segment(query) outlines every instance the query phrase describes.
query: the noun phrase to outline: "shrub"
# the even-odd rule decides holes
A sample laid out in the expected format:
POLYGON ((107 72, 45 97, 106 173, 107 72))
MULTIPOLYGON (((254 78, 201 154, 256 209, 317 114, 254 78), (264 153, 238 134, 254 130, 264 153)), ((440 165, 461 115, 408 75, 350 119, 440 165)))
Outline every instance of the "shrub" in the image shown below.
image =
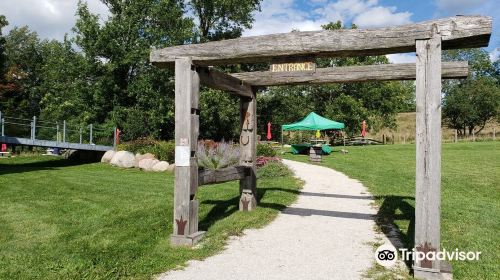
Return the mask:
POLYGON ((268 163, 271 162, 280 162, 280 159, 277 157, 272 157, 258 156, 256 160, 256 165, 258 168, 262 167, 268 163))
POLYGON ((230 142, 225 142, 213 143, 206 144, 202 140, 198 144, 198 165, 203 168, 208 169, 215 170, 238 165, 239 161, 240 153, 239 148, 230 142))
POLYGON ((271 157, 276 156, 276 152, 270 144, 257 144, 257 156, 262 156, 271 157))
POLYGON ((149 153, 153 154, 157 159, 166 161, 172 163, 175 159, 175 143, 172 141, 159 141, 151 139, 146 138, 143 138, 123 143, 118 146, 118 150, 122 150, 129 151, 133 153, 138 153, 142 154, 149 153))
POLYGON ((288 176, 292 175, 292 173, 285 164, 284 164, 280 161, 271 161, 266 164, 258 169, 257 173, 257 177, 260 178, 272 178, 288 176))

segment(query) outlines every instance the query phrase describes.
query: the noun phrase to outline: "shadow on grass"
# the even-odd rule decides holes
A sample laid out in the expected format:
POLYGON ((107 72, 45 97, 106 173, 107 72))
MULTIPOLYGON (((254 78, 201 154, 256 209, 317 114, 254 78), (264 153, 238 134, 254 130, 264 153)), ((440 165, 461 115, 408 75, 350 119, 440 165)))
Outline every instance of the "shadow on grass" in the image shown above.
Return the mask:
POLYGON ((64 159, 49 159, 41 161, 23 163, 13 162, 8 162, 0 161, 0 175, 38 171, 47 170, 58 170, 59 168, 80 165, 88 163, 88 162, 76 160, 64 159))
MULTIPOLYGON (((411 251, 414 246, 415 222, 415 207, 409 203, 408 200, 414 201, 415 197, 405 196, 399 196, 387 195, 385 196, 375 196, 375 199, 382 200, 382 203, 377 214, 375 222, 381 230, 390 240, 394 247, 398 248, 405 248, 411 251), (409 226, 405 229, 400 228, 396 223, 396 221, 406 221, 409 226), (402 240, 400 243, 398 239, 402 240)), ((407 261, 406 264, 411 270, 412 265, 411 261, 407 261)))
POLYGON ((237 196, 227 200, 207 200, 200 203, 205 204, 215 205, 207 214, 205 218, 199 221, 199 226, 200 230, 204 230, 205 231, 214 224, 214 223, 227 217, 239 210, 239 196, 237 196))

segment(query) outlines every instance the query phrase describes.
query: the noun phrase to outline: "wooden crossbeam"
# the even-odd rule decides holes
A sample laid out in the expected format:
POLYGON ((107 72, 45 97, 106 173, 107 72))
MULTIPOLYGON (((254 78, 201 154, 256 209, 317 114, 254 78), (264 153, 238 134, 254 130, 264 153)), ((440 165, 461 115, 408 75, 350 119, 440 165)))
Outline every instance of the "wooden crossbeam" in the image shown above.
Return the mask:
MULTIPOLYGON (((339 83, 376 81, 405 80, 415 80, 416 76, 416 65, 413 63, 405 63, 401 64, 390 64, 359 66, 331 67, 327 68, 317 68, 315 72, 280 72, 262 71, 238 73, 230 74, 233 76, 253 86, 267 86, 280 85, 303 84, 316 84, 339 83)), ((466 78, 468 75, 468 62, 442 62, 442 78, 448 79, 457 78, 466 78)))
POLYGON ((248 83, 244 82, 239 79, 235 77, 217 70, 211 67, 199 67, 197 70, 199 73, 200 80, 202 84, 211 88, 227 91, 234 94, 245 97, 252 97, 252 91, 251 87, 248 83))
POLYGON ((198 185, 214 184, 243 179, 249 167, 245 166, 237 166, 233 167, 230 167, 218 170, 199 170, 198 177, 198 185))
POLYGON ((492 18, 483 16, 458 16, 395 27, 373 29, 356 29, 328 30, 304 32, 296 32, 248 37, 197 44, 177 46, 152 51, 150 55, 150 61, 155 64, 164 66, 171 65, 177 57, 191 57, 195 65, 216 65, 261 62, 269 62, 272 58, 300 56, 306 55, 321 57, 381 55, 395 53, 414 52, 416 48, 415 44, 416 40, 430 39, 437 30, 442 38, 442 49, 481 47, 487 47, 492 30, 492 18))

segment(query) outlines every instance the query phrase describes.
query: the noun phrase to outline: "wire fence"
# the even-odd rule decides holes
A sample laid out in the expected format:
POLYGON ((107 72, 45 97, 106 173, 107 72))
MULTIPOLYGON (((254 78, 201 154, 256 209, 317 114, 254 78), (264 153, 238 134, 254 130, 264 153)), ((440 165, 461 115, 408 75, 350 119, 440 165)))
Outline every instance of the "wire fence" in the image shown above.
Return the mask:
POLYGON ((84 126, 63 121, 55 121, 41 120, 34 117, 31 119, 7 116, 3 115, 0 111, 0 130, 1 136, 15 137, 20 138, 26 138, 34 140, 43 140, 60 142, 111 146, 115 145, 116 128, 111 128, 100 125, 96 125, 92 124, 84 126))

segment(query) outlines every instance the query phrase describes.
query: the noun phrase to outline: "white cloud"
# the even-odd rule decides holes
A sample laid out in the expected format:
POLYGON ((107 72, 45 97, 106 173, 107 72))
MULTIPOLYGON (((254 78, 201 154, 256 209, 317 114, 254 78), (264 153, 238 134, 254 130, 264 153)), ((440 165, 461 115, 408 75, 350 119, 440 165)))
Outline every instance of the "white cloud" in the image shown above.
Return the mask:
POLYGON ((400 63, 415 63, 416 61, 416 56, 414 53, 410 54, 406 53, 403 53, 399 54, 392 54, 386 55, 390 62, 395 64, 400 63))
POLYGON ((394 25, 401 25, 411 23, 411 18, 412 13, 408 12, 396 12, 396 7, 374 7, 356 16, 353 20, 354 23, 360 27, 382 27, 394 25))
MULTIPOLYGON (((7 32, 15 26, 23 26, 28 25, 30 29, 35 31, 39 34, 41 38, 56 39, 62 39, 65 33, 69 33, 74 25, 76 20, 75 15, 78 1, 74 0, 9 0, 5 1, 0 1, 0 13, 6 16, 10 24, 5 30, 7 32)), ((94 13, 100 14, 102 18, 106 18, 109 13, 107 7, 98 0, 88 0, 89 9, 94 13)))
POLYGON ((264 0, 262 4, 262 12, 255 13, 255 21, 251 30, 246 30, 243 35, 247 36, 289 32, 295 29, 302 31, 320 30, 322 24, 339 20, 343 22, 353 22, 362 27, 377 27, 391 25, 399 25, 412 22, 410 18, 412 14, 409 12, 398 12, 396 7, 379 5, 378 0, 341 0, 337 1, 327 0, 317 0, 309 1, 306 5, 302 2, 291 0, 264 0))

